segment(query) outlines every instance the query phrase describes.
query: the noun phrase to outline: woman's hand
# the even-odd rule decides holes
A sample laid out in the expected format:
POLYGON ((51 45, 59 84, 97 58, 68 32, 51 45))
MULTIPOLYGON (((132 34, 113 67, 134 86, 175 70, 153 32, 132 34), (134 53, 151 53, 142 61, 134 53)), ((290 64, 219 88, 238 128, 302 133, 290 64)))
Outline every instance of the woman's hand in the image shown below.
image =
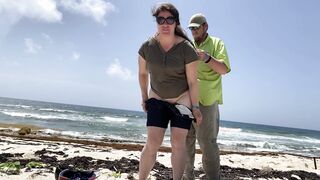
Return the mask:
POLYGON ((201 112, 199 108, 193 108, 192 111, 194 117, 195 117, 197 125, 199 126, 201 124, 202 120, 202 116, 201 112))
POLYGON ((145 101, 147 100, 142 100, 141 104, 142 108, 144 111, 145 112, 147 112, 146 105, 145 101))

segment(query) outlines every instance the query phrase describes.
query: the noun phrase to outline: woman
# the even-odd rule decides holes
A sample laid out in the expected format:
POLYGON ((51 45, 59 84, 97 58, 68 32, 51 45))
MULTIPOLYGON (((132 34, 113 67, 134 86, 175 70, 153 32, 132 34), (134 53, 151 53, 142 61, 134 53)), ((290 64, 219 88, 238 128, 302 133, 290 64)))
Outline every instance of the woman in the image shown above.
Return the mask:
POLYGON ((139 80, 142 98, 142 106, 147 115, 147 141, 142 151, 139 167, 139 180, 146 180, 155 163, 157 151, 162 143, 167 126, 170 120, 172 153, 171 160, 174 180, 180 180, 184 170, 186 149, 185 144, 187 134, 193 120, 184 116, 177 111, 176 104, 182 105, 191 109, 197 124, 201 124, 202 116, 199 110, 198 97, 198 86, 196 73, 198 56, 191 43, 180 26, 178 10, 171 3, 162 3, 155 7, 152 12, 157 22, 157 33, 143 44, 139 50, 139 80), (150 83, 151 87, 148 94, 149 74, 150 72, 150 83))

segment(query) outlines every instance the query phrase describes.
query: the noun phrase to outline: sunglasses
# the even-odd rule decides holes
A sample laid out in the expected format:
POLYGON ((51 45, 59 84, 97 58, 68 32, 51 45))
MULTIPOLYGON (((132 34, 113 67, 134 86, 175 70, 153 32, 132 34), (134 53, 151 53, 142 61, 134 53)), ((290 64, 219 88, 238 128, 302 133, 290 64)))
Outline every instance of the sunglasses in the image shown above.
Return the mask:
POLYGON ((157 16, 159 17, 156 17, 156 20, 159 25, 163 25, 165 22, 169 25, 170 25, 174 24, 175 20, 176 19, 172 16, 168 16, 170 17, 165 18, 161 16, 157 16))
POLYGON ((189 27, 189 28, 191 31, 198 30, 201 26, 197 27, 189 27))

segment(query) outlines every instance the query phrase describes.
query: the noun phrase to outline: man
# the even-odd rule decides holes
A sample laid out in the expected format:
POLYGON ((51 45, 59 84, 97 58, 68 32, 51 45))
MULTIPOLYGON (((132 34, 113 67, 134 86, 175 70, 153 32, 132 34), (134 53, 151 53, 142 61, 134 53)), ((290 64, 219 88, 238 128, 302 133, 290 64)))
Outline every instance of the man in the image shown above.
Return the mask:
POLYGON ((187 162, 184 173, 184 179, 194 179, 194 175, 193 171, 194 167, 195 149, 195 143, 197 138, 203 155, 202 160, 203 166, 207 179, 212 180, 217 180, 221 179, 220 172, 220 163, 219 150, 217 142, 217 137, 219 129, 219 112, 218 105, 222 103, 222 85, 221 83, 222 75, 230 72, 230 65, 226 49, 222 40, 218 38, 210 36, 207 32, 208 30, 208 24, 204 15, 200 14, 195 14, 190 19, 188 28, 191 30, 194 40, 194 44, 199 54, 201 61, 198 65, 198 74, 200 102, 200 108, 203 118, 201 125, 197 126, 194 122, 189 132, 187 138, 187 147, 188 153, 187 158, 187 162))

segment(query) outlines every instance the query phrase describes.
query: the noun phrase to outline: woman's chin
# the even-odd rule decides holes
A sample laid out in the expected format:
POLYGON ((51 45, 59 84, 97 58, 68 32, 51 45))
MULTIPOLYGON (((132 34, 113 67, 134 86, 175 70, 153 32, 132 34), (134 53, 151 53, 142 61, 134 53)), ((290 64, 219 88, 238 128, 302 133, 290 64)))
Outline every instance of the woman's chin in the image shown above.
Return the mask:
POLYGON ((171 34, 170 31, 161 31, 161 33, 159 34, 166 35, 170 35, 171 34))

